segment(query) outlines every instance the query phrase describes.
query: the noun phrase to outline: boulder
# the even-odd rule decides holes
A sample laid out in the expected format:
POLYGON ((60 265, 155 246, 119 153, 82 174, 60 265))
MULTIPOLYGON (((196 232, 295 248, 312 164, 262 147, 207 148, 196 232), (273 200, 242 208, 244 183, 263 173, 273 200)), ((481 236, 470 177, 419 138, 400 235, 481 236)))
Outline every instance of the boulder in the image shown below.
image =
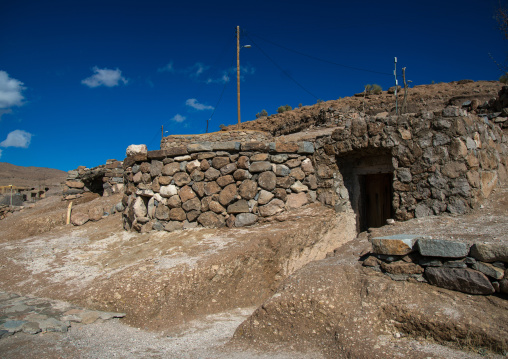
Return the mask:
POLYGON ((217 183, 220 187, 224 187, 231 183, 235 182, 233 176, 231 175, 220 176, 216 181, 217 183))
POLYGON ((104 211, 102 206, 94 206, 88 210, 88 215, 90 220, 93 221, 98 221, 103 218, 101 217, 104 215, 104 211))
POLYGON ((215 201, 211 201, 208 206, 210 208, 208 209, 214 212, 214 213, 221 214, 227 211, 226 210, 220 203, 219 203, 215 201))
MULTIPOLYGON (((183 209, 187 212, 196 211, 200 211, 201 207, 201 202, 199 198, 195 197, 193 198, 188 200, 182 203, 182 209, 183 209)), ((188 219, 191 221, 193 220, 188 219)))
POLYGON ((259 205, 263 205, 268 203, 274 196, 275 195, 271 192, 265 190, 261 190, 259 194, 258 201, 259 205))
POLYGON ((483 273, 470 269, 463 269, 440 267, 427 267, 425 270, 425 275, 429 283, 440 287, 470 294, 478 294, 487 295, 492 294, 496 291, 488 279, 483 273))
POLYGON ((191 178, 190 178, 189 174, 188 174, 184 172, 177 172, 173 177, 173 179, 176 185, 180 187, 186 185, 191 182, 191 178))
POLYGON ((185 202, 196 197, 196 193, 193 191, 191 187, 186 185, 179 190, 179 193, 178 193, 182 202, 185 202))
POLYGON ((205 171, 205 176, 206 180, 211 181, 213 181, 220 177, 221 174, 220 171, 212 167, 209 168, 209 169, 205 171))
POLYGON ((163 167, 162 171, 162 175, 167 176, 172 176, 176 173, 180 171, 180 164, 176 162, 172 162, 172 163, 167 164, 163 167))
POLYGON ((212 160, 212 166, 216 169, 218 170, 230 163, 230 158, 228 157, 214 157, 212 160))
POLYGON ((84 188, 84 183, 80 181, 66 181, 65 184, 67 186, 70 188, 75 188, 80 189, 84 188))
POLYGON ((71 223, 76 226, 80 226, 84 224, 89 221, 89 218, 87 214, 77 212, 79 213, 73 213, 71 217, 71 223))
POLYGON ((147 215, 147 208, 142 197, 136 197, 136 198, 133 204, 133 211, 135 216, 138 217, 146 217, 147 215))
POLYGON ((213 182, 209 182, 205 183, 204 188, 204 192, 206 196, 209 196, 213 194, 218 193, 221 191, 221 187, 214 181, 213 182))
POLYGON ((165 205, 161 203, 159 203, 156 208, 155 213, 155 217, 160 220, 168 220, 169 218, 170 209, 165 205))
POLYGON ((472 265, 472 268, 488 276, 497 280, 500 280, 504 278, 504 270, 500 268, 493 266, 492 264, 480 262, 477 262, 472 265))
POLYGON ((170 219, 175 221, 179 221, 181 222, 185 220, 186 219, 186 215, 185 211, 181 208, 173 208, 170 210, 169 217, 170 219))
POLYGON ((162 197, 168 198, 178 194, 178 191, 176 186, 174 185, 169 185, 167 186, 161 186, 160 188, 160 192, 159 192, 162 197))

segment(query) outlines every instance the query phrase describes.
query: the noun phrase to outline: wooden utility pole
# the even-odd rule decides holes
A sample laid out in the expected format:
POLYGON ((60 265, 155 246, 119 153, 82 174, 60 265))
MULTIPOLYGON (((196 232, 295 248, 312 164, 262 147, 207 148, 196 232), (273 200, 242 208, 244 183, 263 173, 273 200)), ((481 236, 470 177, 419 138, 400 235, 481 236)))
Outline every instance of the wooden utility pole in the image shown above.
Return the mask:
POLYGON ((164 129, 162 124, 161 129, 161 142, 163 140, 164 134, 164 129))
POLYGON ((238 124, 242 123, 241 122, 240 101, 240 28, 238 25, 236 30, 237 32, 237 104, 238 120, 238 124))

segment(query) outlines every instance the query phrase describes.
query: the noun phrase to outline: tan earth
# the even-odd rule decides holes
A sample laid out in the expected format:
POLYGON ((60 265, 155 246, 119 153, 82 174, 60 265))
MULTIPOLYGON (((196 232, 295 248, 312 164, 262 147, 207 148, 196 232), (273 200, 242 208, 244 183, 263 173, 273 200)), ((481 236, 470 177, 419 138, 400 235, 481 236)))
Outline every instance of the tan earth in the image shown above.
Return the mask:
MULTIPOLYGON (((68 203, 55 196, 37 202, 35 206, 13 214, 0 222, 0 291, 62 300, 92 309, 128 313, 125 318, 90 324, 73 324, 67 333, 18 334, 0 339, 0 358, 7 358, 380 358, 502 358, 508 354, 508 298, 500 296, 473 296, 420 283, 393 281, 388 277, 360 265, 359 258, 369 246, 368 237, 389 234, 427 234, 437 238, 463 240, 470 243, 488 240, 508 243, 508 186, 496 189, 481 206, 468 215, 429 217, 387 226, 357 235, 353 213, 336 213, 331 209, 313 205, 290 211, 252 227, 229 229, 195 229, 173 232, 132 233, 122 230, 121 213, 79 226, 64 225, 68 203)), ((446 102, 466 91, 489 98, 494 96, 502 85, 496 82, 433 85, 419 95, 422 103, 446 102)), ((73 203, 73 213, 84 213, 97 208, 108 210, 121 200, 120 195, 102 198, 89 194, 73 203)), ((302 116, 290 121, 291 113, 259 124, 257 130, 266 125, 275 133, 290 135, 293 129, 302 125, 302 116)), ((348 106, 363 106, 363 97, 336 100, 348 106)), ((371 98, 377 101, 376 110, 385 101, 387 110, 391 107, 388 94, 371 98)), ((291 136, 306 136, 305 131, 291 136)), ((335 106, 333 102, 317 106, 335 106)))

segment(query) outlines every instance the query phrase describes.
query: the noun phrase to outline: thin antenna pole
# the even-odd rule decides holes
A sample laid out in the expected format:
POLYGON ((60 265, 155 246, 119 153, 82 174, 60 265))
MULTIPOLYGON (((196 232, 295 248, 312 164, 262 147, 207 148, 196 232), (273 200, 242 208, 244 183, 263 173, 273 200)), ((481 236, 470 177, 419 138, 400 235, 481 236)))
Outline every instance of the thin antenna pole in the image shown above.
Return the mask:
POLYGON ((398 115, 398 94, 397 96, 398 83, 396 71, 397 63, 397 57, 395 57, 394 60, 394 68, 395 86, 395 90, 396 108, 396 115, 398 115))
POLYGON ((238 25, 236 30, 237 34, 237 104, 238 120, 238 124, 242 123, 241 122, 240 100, 240 28, 238 25))

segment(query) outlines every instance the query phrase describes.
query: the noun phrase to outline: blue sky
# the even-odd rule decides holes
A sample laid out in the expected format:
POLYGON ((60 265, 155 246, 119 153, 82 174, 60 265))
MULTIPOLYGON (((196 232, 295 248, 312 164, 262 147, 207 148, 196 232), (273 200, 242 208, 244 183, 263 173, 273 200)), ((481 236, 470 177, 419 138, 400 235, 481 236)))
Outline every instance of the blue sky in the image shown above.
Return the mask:
POLYGON ((158 149, 162 124, 169 134, 204 133, 210 115, 210 132, 219 130, 219 125, 236 124, 236 25, 242 28, 241 44, 253 46, 241 50, 242 78, 242 121, 255 120, 255 114, 265 108, 272 115, 280 105, 313 105, 318 99, 331 100, 361 92, 366 83, 377 83, 385 89, 394 85, 393 60, 398 57, 398 69, 405 67, 412 85, 464 79, 497 80, 501 74, 488 53, 501 62, 506 56, 506 45, 493 18, 497 0, 485 1, 357 1, 195 1, 186 3, 170 1, 80 1, 17 1, 0 1, 0 161, 22 166, 37 166, 69 170, 81 165, 92 167, 102 164, 109 158, 124 159, 126 147, 131 144, 147 144, 150 150, 158 149))

